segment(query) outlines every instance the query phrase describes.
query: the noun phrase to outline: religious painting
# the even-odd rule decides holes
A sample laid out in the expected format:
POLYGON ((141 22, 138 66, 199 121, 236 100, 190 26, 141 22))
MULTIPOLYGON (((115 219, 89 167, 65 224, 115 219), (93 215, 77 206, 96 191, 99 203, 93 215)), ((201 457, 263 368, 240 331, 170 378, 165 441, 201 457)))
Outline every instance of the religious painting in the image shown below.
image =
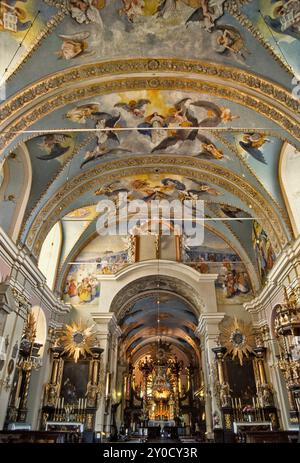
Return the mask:
POLYGON ((130 244, 127 237, 117 236, 99 236, 89 243, 77 257, 70 267, 65 286, 64 293, 64 298, 65 302, 78 306, 85 305, 94 305, 98 304, 100 293, 100 282, 97 277, 106 274, 112 274, 116 273, 129 263, 129 248, 130 244))
POLYGON ((95 162, 113 156, 121 157, 128 156, 134 153, 169 153, 188 154, 200 158, 219 162, 225 159, 224 152, 215 136, 209 131, 205 131, 206 127, 226 126, 239 117, 229 103, 222 100, 213 99, 209 96, 193 94, 177 91, 171 92, 151 90, 147 91, 127 92, 107 96, 103 95, 100 99, 71 107, 63 116, 73 123, 83 125, 87 128, 99 129, 94 139, 85 151, 80 167, 81 169, 93 166, 95 162), (127 126, 130 130, 124 130, 127 126), (137 130, 131 130, 135 126, 137 130))
POLYGON ((72 153, 74 150, 76 141, 74 134, 65 132, 67 133, 51 133, 36 137, 27 143, 31 153, 34 153, 34 158, 41 161, 47 161, 56 159, 61 162, 65 161, 72 153))
POLYGON ((101 41, 101 48, 95 48, 96 57, 103 59, 135 54, 137 44, 145 50, 145 55, 160 55, 174 53, 178 49, 182 49, 187 57, 191 52, 195 58, 208 52, 221 56, 245 65, 249 52, 245 37, 236 25, 226 17, 226 24, 221 19, 224 14, 225 0, 117 0, 113 2, 104 0, 68 0, 67 5, 67 18, 64 22, 64 29, 59 27, 59 37, 66 34, 67 45, 69 58, 75 57, 82 53, 82 40, 86 41, 88 33, 91 41, 101 41), (85 38, 73 39, 76 33, 85 34, 85 38), (169 46, 175 41, 175 46, 169 46))
POLYGON ((45 186, 53 180, 61 168, 61 167, 74 153, 76 146, 78 136, 71 132, 64 132, 54 133, 52 132, 37 136, 25 142, 30 155, 32 168, 33 179, 31 193, 28 207, 33 207, 40 196, 41 192, 45 190, 45 186))
POLYGON ((179 175, 170 175, 162 173, 155 174, 151 173, 147 173, 127 177, 104 185, 95 192, 98 197, 105 196, 111 198, 117 198, 119 193, 127 193, 129 200, 140 199, 146 202, 153 200, 166 199, 171 201, 175 199, 184 200, 190 200, 203 198, 211 196, 215 197, 223 194, 209 184, 179 175))
POLYGON ((90 34, 89 32, 77 32, 79 33, 67 34, 60 34, 59 37, 62 41, 60 50, 56 53, 59 59, 69 60, 87 55, 91 56, 94 54, 94 50, 90 50, 89 40, 90 34))
POLYGON ((256 221, 253 222, 252 237, 253 248, 255 252, 257 263, 262 283, 265 281, 268 273, 273 267, 276 259, 276 256, 271 242, 268 236, 265 231, 260 224, 256 221))
POLYGON ((242 366, 238 360, 238 359, 233 360, 227 357, 225 363, 226 372, 228 379, 230 390, 230 394, 232 398, 241 399, 241 403, 242 407, 250 406, 252 407, 253 402, 253 398, 256 397, 257 392, 254 372, 252 358, 244 358, 242 366))
POLYGON ((64 404, 77 404, 78 400, 84 398, 86 395, 87 388, 89 375, 89 361, 81 361, 75 364, 75 363, 71 361, 65 360, 64 363, 63 373, 61 385, 60 397, 64 399, 64 404))
POLYGON ((248 273, 244 264, 240 258, 224 240, 206 228, 204 234, 204 242, 198 246, 190 245, 189 238, 184 236, 182 242, 182 261, 186 264, 191 266, 201 273, 206 274, 218 274, 218 278, 216 282, 216 288, 217 298, 219 303, 242 303, 253 298, 251 283, 248 273))
POLYGON ((300 73, 300 67, 298 58, 300 50, 300 5, 298 0, 256 0, 244 6, 243 11, 246 15, 254 24, 267 42, 271 45, 272 49, 284 63, 291 67, 296 75, 300 73))
POLYGON ((11 74, 21 60, 29 51, 43 31, 46 27, 47 22, 57 11, 53 8, 43 5, 43 9, 40 8, 40 2, 33 0, 0 0, 0 67, 2 70, 7 69, 5 76, 5 80, 11 74), (12 61, 12 56, 15 59, 12 61))

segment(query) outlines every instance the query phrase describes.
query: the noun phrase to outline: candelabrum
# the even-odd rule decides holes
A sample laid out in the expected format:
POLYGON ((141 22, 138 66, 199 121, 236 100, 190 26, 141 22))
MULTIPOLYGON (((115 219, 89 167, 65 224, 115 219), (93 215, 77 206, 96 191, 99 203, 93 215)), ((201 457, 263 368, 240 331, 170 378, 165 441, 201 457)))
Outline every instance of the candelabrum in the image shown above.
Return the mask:
POLYGON ((52 421, 59 422, 67 422, 74 421, 84 423, 85 421, 87 409, 87 399, 81 398, 83 399, 78 399, 78 403, 70 404, 64 404, 64 398, 58 398, 54 409, 52 421))

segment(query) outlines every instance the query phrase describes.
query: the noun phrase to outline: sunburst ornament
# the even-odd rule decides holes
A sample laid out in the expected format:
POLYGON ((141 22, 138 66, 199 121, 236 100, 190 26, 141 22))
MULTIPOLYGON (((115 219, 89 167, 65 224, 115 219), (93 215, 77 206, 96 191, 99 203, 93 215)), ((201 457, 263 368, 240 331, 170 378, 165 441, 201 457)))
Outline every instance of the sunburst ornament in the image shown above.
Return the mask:
POLYGON ((60 338, 60 344, 64 347, 64 352, 70 357, 74 358, 75 364, 79 360, 80 356, 86 356, 86 354, 92 354, 90 348, 95 345, 96 338, 96 334, 93 330, 95 325, 88 326, 80 321, 79 323, 74 322, 70 325, 64 325, 62 336, 60 338))
POLYGON ((241 320, 238 320, 235 316, 227 325, 222 327, 220 335, 220 341, 221 345, 227 348, 227 353, 232 356, 232 358, 238 357, 241 366, 243 364, 243 357, 249 357, 249 353, 253 352, 253 348, 255 345, 255 338, 252 325, 246 323, 241 320))

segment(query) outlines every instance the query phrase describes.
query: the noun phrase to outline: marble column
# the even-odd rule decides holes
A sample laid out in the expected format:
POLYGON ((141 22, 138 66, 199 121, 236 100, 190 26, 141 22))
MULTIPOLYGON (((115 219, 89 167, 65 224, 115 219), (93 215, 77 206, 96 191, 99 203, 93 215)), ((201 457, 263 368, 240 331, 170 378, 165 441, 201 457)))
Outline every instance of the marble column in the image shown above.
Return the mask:
POLYGON ((198 326, 196 330, 196 335, 201 339, 202 367, 204 375, 205 389, 206 392, 205 399, 206 429, 208 438, 213 438, 213 417, 214 415, 219 417, 219 427, 222 427, 221 413, 215 384, 216 378, 214 373, 215 371, 215 356, 212 350, 212 348, 216 347, 219 334, 219 323, 223 320, 225 313, 214 312, 210 313, 207 312, 200 315, 198 326))
POLYGON ((121 332, 116 319, 115 314, 110 312, 111 313, 93 313, 92 316, 96 324, 97 338, 101 348, 103 349, 100 375, 101 379, 100 381, 101 389, 98 409, 96 413, 95 428, 95 432, 110 432, 111 401, 112 369, 117 367, 117 345, 116 340, 120 336, 121 332), (110 380, 108 385, 109 374, 110 376, 110 380), (113 349, 113 345, 115 345, 115 349, 113 349))

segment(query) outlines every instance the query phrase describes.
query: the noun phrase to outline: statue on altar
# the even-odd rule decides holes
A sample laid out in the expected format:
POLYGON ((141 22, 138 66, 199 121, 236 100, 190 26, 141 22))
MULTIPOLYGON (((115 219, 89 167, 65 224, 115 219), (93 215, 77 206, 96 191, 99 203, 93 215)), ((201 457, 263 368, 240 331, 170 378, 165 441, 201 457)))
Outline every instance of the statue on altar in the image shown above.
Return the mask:
POLYGON ((220 396, 221 406, 224 407, 230 407, 231 405, 231 401, 230 388, 228 383, 226 382, 220 385, 220 396))

